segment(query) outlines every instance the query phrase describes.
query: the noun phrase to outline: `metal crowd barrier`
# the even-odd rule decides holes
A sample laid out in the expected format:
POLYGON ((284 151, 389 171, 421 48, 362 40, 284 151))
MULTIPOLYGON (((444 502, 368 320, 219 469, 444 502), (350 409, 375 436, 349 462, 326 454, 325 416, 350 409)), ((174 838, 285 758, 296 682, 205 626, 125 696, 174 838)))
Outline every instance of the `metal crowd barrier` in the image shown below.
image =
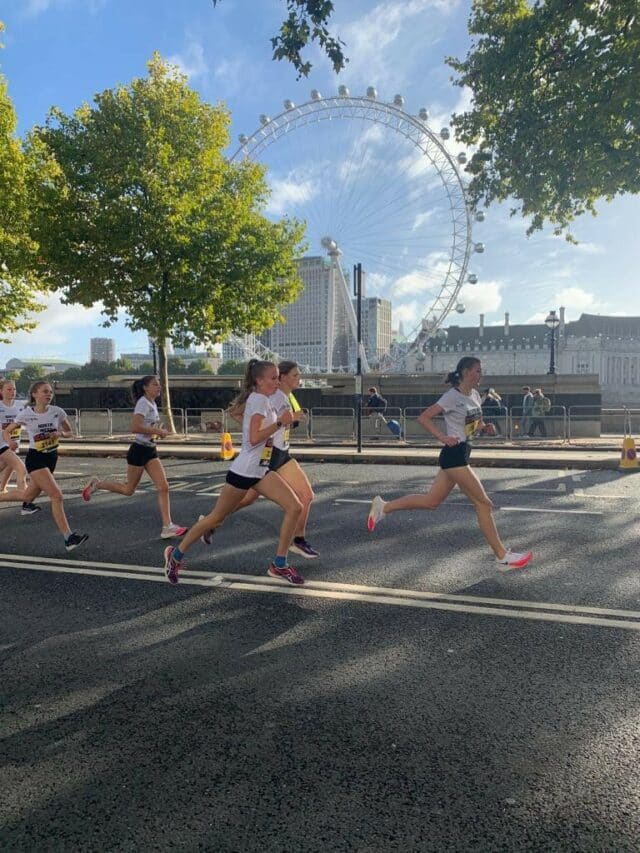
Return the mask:
POLYGON ((551 407, 544 416, 534 415, 524 415, 524 410, 522 406, 512 406, 510 412, 511 429, 510 434, 511 439, 546 438, 552 438, 565 440, 568 436, 567 429, 567 411, 565 406, 556 405, 551 407))
POLYGON ((309 424, 310 436, 314 439, 329 439, 345 441, 355 440, 355 410, 351 408, 314 408, 309 411, 309 424))

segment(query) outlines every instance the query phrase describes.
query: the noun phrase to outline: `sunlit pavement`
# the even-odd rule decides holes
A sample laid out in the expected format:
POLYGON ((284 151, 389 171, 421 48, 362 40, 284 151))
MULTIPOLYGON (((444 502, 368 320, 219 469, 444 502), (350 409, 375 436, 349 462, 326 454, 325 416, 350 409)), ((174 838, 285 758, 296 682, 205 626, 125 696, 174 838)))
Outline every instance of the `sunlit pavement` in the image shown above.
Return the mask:
MULTIPOLYGON (((24 517, 9 503, 0 506, 2 752, 0 848, 12 850, 552 850, 637 850, 640 781, 637 700, 640 677, 640 585, 637 550, 638 479, 612 471, 479 469, 479 473, 497 507, 496 522, 508 546, 535 550, 534 562, 524 571, 500 574, 476 527, 474 509, 456 493, 435 513, 408 512, 385 519, 372 535, 366 531, 367 504, 376 492, 388 497, 425 489, 436 471, 429 466, 307 464, 317 494, 307 536, 322 554, 319 560, 295 562, 309 582, 300 591, 265 576, 279 526, 279 510, 263 500, 232 518, 215 534, 213 548, 193 547, 182 583, 173 588, 162 578, 160 526, 153 489, 145 484, 132 499, 100 492, 86 505, 78 495, 90 473, 124 475, 123 459, 62 458, 59 471, 71 525, 91 536, 85 548, 67 555, 46 506, 37 516, 24 517)), ((188 525, 211 505, 225 476, 223 463, 167 459, 174 520, 188 525)))

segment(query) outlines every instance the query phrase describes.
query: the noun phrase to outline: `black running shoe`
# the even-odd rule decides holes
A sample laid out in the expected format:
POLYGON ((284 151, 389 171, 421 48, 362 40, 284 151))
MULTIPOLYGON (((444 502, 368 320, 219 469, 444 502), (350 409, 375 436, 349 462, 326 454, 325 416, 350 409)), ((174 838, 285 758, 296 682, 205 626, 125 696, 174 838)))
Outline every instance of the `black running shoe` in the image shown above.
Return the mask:
POLYGON ((31 502, 23 502, 21 510, 21 515, 24 516, 30 515, 41 511, 42 507, 31 502))
POLYGON ((74 532, 65 540, 65 547, 67 551, 72 551, 74 550, 88 540, 88 534, 81 534, 74 532))

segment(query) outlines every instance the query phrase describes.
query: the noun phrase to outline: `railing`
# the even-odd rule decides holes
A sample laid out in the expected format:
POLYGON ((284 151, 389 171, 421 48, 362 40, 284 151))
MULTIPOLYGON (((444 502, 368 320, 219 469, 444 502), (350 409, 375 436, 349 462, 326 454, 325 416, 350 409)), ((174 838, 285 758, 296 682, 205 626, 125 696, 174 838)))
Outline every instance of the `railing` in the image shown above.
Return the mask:
POLYGON ((530 414, 525 415, 523 407, 519 406, 511 407, 510 414, 511 428, 509 436, 513 439, 545 438, 566 439, 568 435, 567 430, 567 412, 566 407, 557 405, 550 408, 544 415, 530 414))
MULTIPOLYGON (((502 407, 483 413, 484 423, 494 423, 498 429, 498 437, 480 437, 476 440, 494 443, 498 440, 536 438, 561 439, 587 437, 599 437, 602 433, 623 435, 628 427, 632 434, 640 435, 640 409, 602 409, 598 406, 554 406, 543 416, 525 416, 521 405, 510 408, 502 407)), ((362 438, 365 443, 403 439, 412 444, 435 445, 440 443, 416 422, 424 407, 396 407, 379 414, 362 415, 362 438), (389 426, 389 421, 396 421, 400 430, 394 432, 389 426)), ((316 441, 350 442, 356 439, 356 410, 350 407, 318 408, 308 410, 306 419, 290 433, 292 443, 316 441)), ((231 432, 235 444, 241 443, 241 426, 221 408, 205 409, 172 409, 177 433, 190 438, 211 436, 212 442, 217 442, 216 433, 231 432)), ((66 409, 67 413, 77 435, 84 437, 130 436, 133 409, 66 409)), ((440 416, 433 421, 444 431, 444 419, 440 416)))
POLYGON ((309 422, 310 436, 314 439, 329 439, 345 441, 351 441, 355 439, 355 410, 351 408, 314 408, 309 411, 309 422))

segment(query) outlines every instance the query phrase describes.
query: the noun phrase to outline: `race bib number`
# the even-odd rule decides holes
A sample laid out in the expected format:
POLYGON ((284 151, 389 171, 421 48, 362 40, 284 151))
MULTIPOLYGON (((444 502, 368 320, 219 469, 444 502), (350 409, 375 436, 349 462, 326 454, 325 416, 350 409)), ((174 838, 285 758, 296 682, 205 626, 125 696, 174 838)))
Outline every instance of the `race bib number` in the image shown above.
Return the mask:
POLYGON ((11 440, 14 441, 18 442, 20 441, 21 433, 21 429, 22 428, 18 427, 11 432, 10 435, 11 440))
POLYGON ((289 444, 290 434, 290 427, 288 426, 284 429, 283 436, 283 443, 287 445, 289 444))
POLYGON ((34 436, 34 448, 40 452, 49 452, 57 448, 59 444, 59 439, 57 436, 39 435, 34 436))
POLYGON ((268 468, 269 467, 272 456, 273 446, 270 438, 264 447, 261 456, 259 466, 268 468))

